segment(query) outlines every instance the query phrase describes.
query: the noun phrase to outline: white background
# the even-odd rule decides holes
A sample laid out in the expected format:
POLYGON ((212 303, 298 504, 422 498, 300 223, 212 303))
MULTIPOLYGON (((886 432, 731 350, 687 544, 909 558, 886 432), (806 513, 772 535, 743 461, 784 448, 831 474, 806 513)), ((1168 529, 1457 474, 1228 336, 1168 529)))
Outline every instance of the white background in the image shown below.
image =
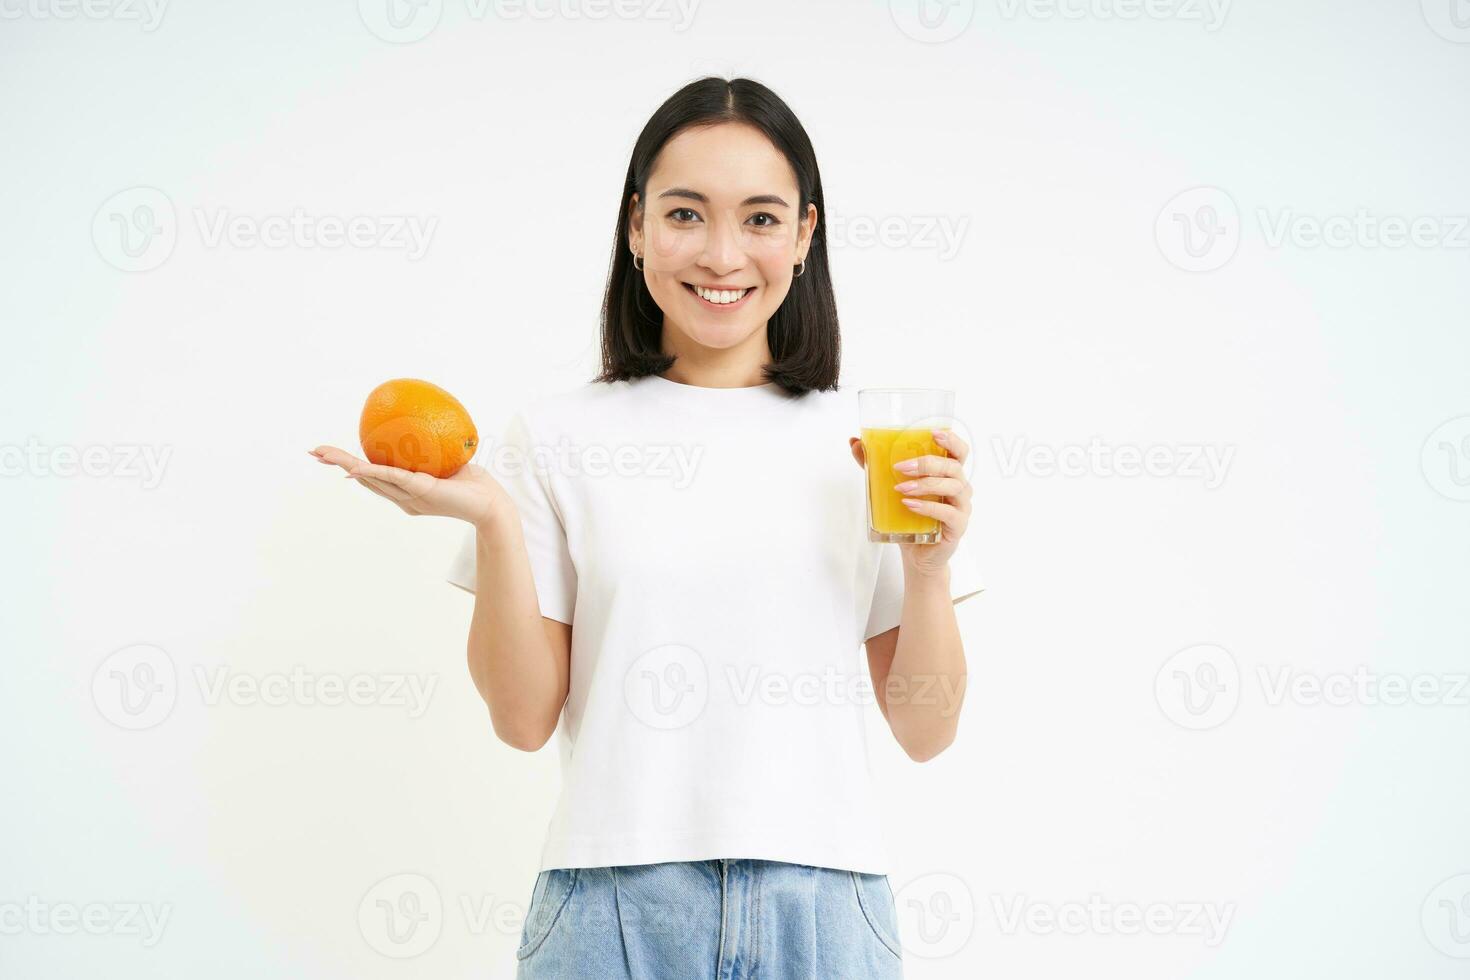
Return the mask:
POLYGON ((786 98, 812 134, 825 179, 847 383, 952 386, 975 442, 976 540, 990 590, 960 607, 972 682, 957 744, 929 765, 911 764, 871 712, 909 977, 1459 978, 1470 950, 1470 810, 1465 557, 1470 546, 1470 232, 1464 97, 1470 70, 1470 11, 1461 0, 1185 2, 972 2, 705 0, 692 10, 639 0, 597 19, 583 6, 429 3, 391 28, 382 5, 176 2, 155 17, 139 5, 0 2, 0 165, 4 558, 0 846, 0 977, 508 977, 558 779, 554 743, 532 757, 497 743, 463 663, 470 599, 441 580, 460 533, 450 522, 409 518, 305 455, 323 441, 354 448, 360 400, 384 378, 426 376, 458 394, 489 436, 526 397, 583 383, 597 367, 596 320, 628 152, 647 115, 682 83, 705 73, 755 76, 786 98), (212 240, 214 221, 260 222, 300 210, 308 219, 434 222, 426 249, 212 240), (422 714, 402 705, 211 698, 216 679, 264 680, 301 675, 386 686, 396 674, 436 685, 422 714), (1419 683, 1431 704, 1394 703, 1353 687, 1336 704, 1276 689, 1281 678, 1324 681, 1357 671, 1419 683), (139 731, 117 697, 141 661, 164 686, 139 731), (382 906, 417 888, 424 917, 412 939, 387 933, 382 906), (1073 914, 1089 905, 1161 915, 1156 935, 1073 914), (1119 475, 1112 455, 1158 448, 1154 474, 1119 475), (1387 248, 1377 232, 1422 218, 1420 242, 1387 248), (1230 916, 1222 936, 1187 920, 1196 906, 1230 916), (1188 459, 1209 448, 1230 460, 1214 480, 1188 459), (127 918, 129 904, 168 917, 160 935, 127 918), (152 239, 118 231, 152 206, 152 239), (1345 231, 1337 245, 1311 244, 1314 225, 1345 231), (151 476, 129 460, 136 451, 163 462, 151 476), (92 448, 91 476, 67 467, 92 448))

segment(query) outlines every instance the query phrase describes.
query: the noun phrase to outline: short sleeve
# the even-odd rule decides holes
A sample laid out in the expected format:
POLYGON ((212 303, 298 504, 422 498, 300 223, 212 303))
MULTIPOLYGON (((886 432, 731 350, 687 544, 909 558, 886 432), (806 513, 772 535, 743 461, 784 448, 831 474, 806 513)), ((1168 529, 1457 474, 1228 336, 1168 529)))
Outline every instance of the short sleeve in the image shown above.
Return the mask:
MULTIPOLYGON (((902 557, 899 545, 895 543, 884 543, 879 546, 881 554, 876 585, 863 636, 864 641, 900 625, 904 592, 902 557)), ((968 538, 962 536, 950 561, 950 592, 953 602, 957 603, 985 590, 979 566, 968 538)))
MULTIPOLYGON (((518 512, 542 616, 568 624, 572 623, 576 592, 576 573, 570 555, 564 523, 552 490, 544 458, 535 452, 536 443, 524 413, 515 413, 508 423, 493 459, 492 474, 506 490, 518 512)), ((476 587, 476 529, 469 527, 448 569, 447 581, 473 594, 476 587)))

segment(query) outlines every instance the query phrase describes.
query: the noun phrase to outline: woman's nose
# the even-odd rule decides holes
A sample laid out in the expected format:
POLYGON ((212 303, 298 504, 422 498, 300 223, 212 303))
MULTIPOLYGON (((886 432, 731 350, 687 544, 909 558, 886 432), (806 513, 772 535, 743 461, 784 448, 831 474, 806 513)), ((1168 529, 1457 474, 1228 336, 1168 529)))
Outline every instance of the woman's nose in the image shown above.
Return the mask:
POLYGON ((741 268, 745 262, 744 250, 739 236, 738 219, 735 215, 719 215, 707 225, 708 230, 699 260, 700 264, 719 277, 741 268))

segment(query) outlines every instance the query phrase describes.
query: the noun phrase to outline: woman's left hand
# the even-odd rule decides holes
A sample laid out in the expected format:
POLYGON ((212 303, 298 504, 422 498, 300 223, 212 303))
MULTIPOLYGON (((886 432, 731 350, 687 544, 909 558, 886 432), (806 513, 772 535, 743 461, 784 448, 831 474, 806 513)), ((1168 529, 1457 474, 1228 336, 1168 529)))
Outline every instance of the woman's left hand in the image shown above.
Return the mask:
MULTIPOLYGON (((931 544, 899 543, 906 567, 920 573, 937 573, 946 568, 960 538, 966 532, 971 512, 972 487, 965 475, 963 465, 969 454, 969 446, 951 430, 934 430, 935 439, 949 456, 925 455, 894 465, 901 480, 895 488, 904 496, 903 504, 914 512, 937 519, 941 525, 941 541, 931 544), (939 500, 933 501, 918 499, 923 496, 939 496, 939 500)), ((850 439, 851 450, 859 465, 866 466, 861 440, 855 437, 850 439)))

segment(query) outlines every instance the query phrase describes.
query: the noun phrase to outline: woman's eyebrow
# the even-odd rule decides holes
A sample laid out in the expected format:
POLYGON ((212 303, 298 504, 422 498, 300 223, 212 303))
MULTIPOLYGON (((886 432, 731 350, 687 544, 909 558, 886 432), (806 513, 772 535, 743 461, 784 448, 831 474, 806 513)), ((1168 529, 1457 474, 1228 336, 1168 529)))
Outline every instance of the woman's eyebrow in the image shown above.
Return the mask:
MULTIPOLYGON (((673 187, 662 192, 658 195, 659 199, 666 197, 678 197, 687 198, 702 203, 708 203, 707 196, 697 191, 679 187, 673 187)), ((783 207, 789 207, 786 201, 778 195, 770 194, 752 196, 742 201, 740 207, 758 204, 777 205, 783 207)))

